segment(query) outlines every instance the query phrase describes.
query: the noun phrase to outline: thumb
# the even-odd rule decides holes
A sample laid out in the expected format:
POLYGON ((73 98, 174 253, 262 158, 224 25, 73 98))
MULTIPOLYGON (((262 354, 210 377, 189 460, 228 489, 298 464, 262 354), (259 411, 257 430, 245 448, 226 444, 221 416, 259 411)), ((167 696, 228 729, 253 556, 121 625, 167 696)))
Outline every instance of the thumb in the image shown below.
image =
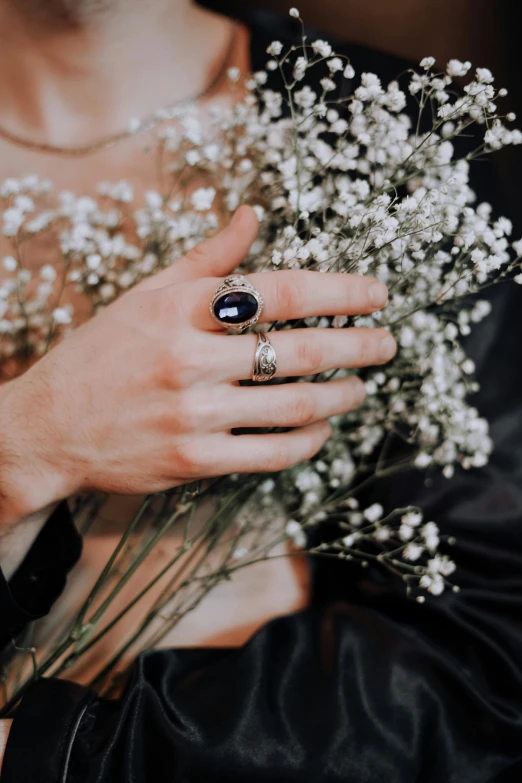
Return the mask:
POLYGON ((184 256, 168 268, 142 282, 134 290, 151 290, 177 283, 205 277, 218 277, 225 276, 233 271, 245 257, 256 237, 258 229, 258 222, 256 214, 252 207, 243 205, 238 208, 229 224, 216 235, 199 243, 184 256))

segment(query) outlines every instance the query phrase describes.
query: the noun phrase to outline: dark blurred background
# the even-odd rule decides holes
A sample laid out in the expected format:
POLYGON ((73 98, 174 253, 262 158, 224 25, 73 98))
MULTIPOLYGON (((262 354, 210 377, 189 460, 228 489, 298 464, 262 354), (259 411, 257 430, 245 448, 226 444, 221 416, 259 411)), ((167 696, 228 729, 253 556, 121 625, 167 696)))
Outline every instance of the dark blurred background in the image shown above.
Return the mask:
MULTIPOLYGON (((289 7, 297 6, 307 24, 338 40, 374 48, 416 62, 428 54, 444 65, 450 58, 469 60, 476 66, 489 67, 496 76, 496 85, 508 88, 509 94, 500 107, 504 112, 513 111, 517 114, 516 126, 522 129, 522 80, 520 27, 517 21, 520 1, 514 0, 293 0, 200 0, 203 5, 239 18, 248 18, 248 14, 269 12, 287 19, 289 7)), ((496 182, 495 205, 514 222, 514 238, 522 237, 522 196, 519 184, 522 180, 522 146, 504 150, 494 155, 491 162, 496 182)))

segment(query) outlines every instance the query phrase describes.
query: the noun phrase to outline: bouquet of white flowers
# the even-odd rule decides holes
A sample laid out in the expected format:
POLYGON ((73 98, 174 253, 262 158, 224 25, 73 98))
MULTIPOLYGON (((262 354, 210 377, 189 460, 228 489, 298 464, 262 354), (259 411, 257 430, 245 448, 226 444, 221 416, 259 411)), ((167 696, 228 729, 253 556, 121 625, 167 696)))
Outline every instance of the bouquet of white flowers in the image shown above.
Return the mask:
MULTIPOLYGON (((54 199, 50 185, 33 177, 2 182, 3 233, 11 239, 13 251, 2 263, 11 276, 0 286, 0 358, 4 367, 42 355, 75 324, 73 308, 62 300, 69 285, 89 298, 94 313, 141 280, 161 270, 222 225, 241 202, 253 205, 261 222, 259 236, 240 272, 293 268, 371 274, 385 282, 391 294, 385 310, 355 318, 309 319, 299 326, 384 326, 394 333, 401 349, 390 365, 362 371, 369 398, 362 407, 334 420, 332 439, 314 460, 270 477, 233 476, 168 495, 147 498, 70 627, 40 656, 27 645, 34 664, 28 678, 65 670, 122 618, 129 606, 104 625, 105 612, 115 596, 174 523, 184 528, 181 550, 133 601, 133 605, 168 573, 169 581, 142 622, 96 679, 99 686, 126 651, 152 646, 217 583, 245 565, 269 557, 274 544, 288 539, 297 552, 307 546, 309 530, 333 521, 339 535, 311 546, 312 553, 376 563, 402 579, 409 594, 424 602, 424 589, 437 596, 445 589, 456 564, 438 551, 441 534, 435 521, 424 521, 422 509, 413 506, 384 510, 380 504, 361 505, 357 496, 384 476, 408 468, 440 470, 449 481, 458 465, 467 470, 484 466, 492 449, 487 423, 466 398, 477 389, 473 366, 460 341, 489 313, 490 304, 475 295, 484 287, 511 278, 520 283, 522 241, 510 243, 510 220, 492 217, 492 206, 477 202, 467 176, 471 162, 505 145, 522 143, 522 133, 506 126, 516 118, 498 113, 497 102, 507 91, 495 88, 491 71, 481 67, 461 86, 472 65, 453 59, 441 73, 430 56, 421 60, 420 71, 408 74, 406 92, 395 82, 383 86, 377 74, 356 74, 345 56, 336 55, 326 40, 308 41, 303 30, 302 45, 285 50, 278 40, 270 44, 265 71, 253 73, 234 106, 215 106, 203 116, 197 107, 185 106, 167 112, 157 136, 158 190, 146 193, 146 203, 133 208, 133 188, 126 182, 100 184, 98 200, 63 192, 54 199), (44 240, 55 247, 55 263, 42 267, 37 285, 21 262, 24 245, 44 240), (193 525, 194 511, 211 496, 213 500, 203 522, 193 525), (473 127, 476 146, 458 143, 473 127), (275 72, 280 77, 279 91, 267 87, 275 72), (417 119, 412 121, 407 102, 417 104, 417 119)), ((100 499, 84 499, 80 505, 83 516, 99 509, 100 499)), ((229 78, 240 89, 238 72, 231 68, 229 78)), ((289 329, 296 324, 277 322, 270 329, 289 329)))

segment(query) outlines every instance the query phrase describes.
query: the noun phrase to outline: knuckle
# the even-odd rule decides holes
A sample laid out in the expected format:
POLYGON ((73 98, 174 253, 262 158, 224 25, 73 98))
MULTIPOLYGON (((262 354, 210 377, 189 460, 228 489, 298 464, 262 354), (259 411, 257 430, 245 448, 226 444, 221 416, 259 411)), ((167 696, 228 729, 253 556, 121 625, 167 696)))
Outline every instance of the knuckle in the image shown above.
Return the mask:
POLYGON ((170 351, 166 351, 158 350, 152 358, 152 379, 155 387, 162 388, 173 388, 175 383, 170 358, 171 356, 170 351))
POLYGON ((326 441, 330 436, 332 432, 331 426, 325 422, 325 426, 311 428, 311 429, 306 435, 306 439, 303 446, 301 455, 298 459, 303 460, 309 459, 317 453, 322 448, 326 441))
POLYGON ((200 264, 204 264, 209 261, 209 257, 208 248, 205 242, 201 242, 188 250, 185 256, 190 261, 200 264))
POLYGON ((180 302, 183 302, 183 297, 174 298, 172 291, 168 286, 161 289, 155 289, 147 292, 148 317, 153 322, 159 324, 160 328, 167 324, 172 325, 179 317, 181 313, 180 302))
POLYGON ((371 330, 362 329, 356 332, 355 361, 356 366, 366 366, 374 362, 377 351, 377 342, 376 337, 371 330))
POLYGON ((185 388, 190 386, 199 379, 201 372, 201 363, 196 359, 196 354, 185 349, 180 350, 176 348, 173 364, 174 375, 176 379, 178 387, 185 388))
POLYGON ((288 448, 283 445, 278 445, 269 456, 266 463, 266 472, 277 472, 289 467, 292 463, 291 455, 288 448))
POLYGON ((176 431, 181 432, 195 432, 198 428, 201 418, 196 405, 191 400, 188 395, 179 395, 172 407, 171 422, 174 426, 176 431))
POLYGON ((310 330, 303 330, 302 332, 294 335, 296 341, 295 350, 295 354, 299 367, 304 374, 314 374, 320 371, 322 364, 323 354, 322 347, 315 333, 310 330))
POLYGON ((291 406, 289 412, 289 419, 294 421, 299 424, 304 425, 312 423, 316 419, 317 405, 315 396, 310 390, 304 389, 300 389, 295 391, 291 402, 291 406))
POLYGON ((189 441, 173 446, 172 460, 174 469, 174 474, 180 477, 192 478, 201 476, 204 472, 200 454, 189 441))
POLYGON ((199 378, 200 364, 194 358, 197 352, 189 351, 178 344, 172 347, 158 353, 156 364, 156 378, 159 386, 173 389, 184 388, 193 384, 199 378))
POLYGON ((351 381, 350 387, 347 391, 347 403, 353 408, 362 404, 367 396, 366 386, 363 381, 358 378, 354 377, 351 381))
POLYGON ((274 278, 275 282, 275 298, 279 311, 289 315, 290 317, 301 310, 301 305, 305 301, 306 289, 306 282, 299 273, 288 273, 281 272, 275 274, 274 278))
POLYGON ((307 439, 305 452, 300 458, 300 460, 309 459, 313 456, 320 450, 324 443, 324 439, 319 438, 316 434, 314 435, 310 434, 307 439))

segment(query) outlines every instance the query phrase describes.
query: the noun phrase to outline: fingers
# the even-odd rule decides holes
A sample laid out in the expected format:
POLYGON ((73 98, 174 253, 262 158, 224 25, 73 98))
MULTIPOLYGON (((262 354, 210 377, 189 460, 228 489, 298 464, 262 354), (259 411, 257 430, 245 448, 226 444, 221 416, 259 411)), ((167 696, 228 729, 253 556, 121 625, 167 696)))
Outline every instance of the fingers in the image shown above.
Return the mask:
MULTIPOLYGON (((387 288, 383 283, 371 277, 338 273, 324 273, 300 270, 286 270, 277 272, 251 274, 247 278, 261 294, 265 304, 259 322, 270 322, 278 320, 293 320, 316 316, 355 315, 373 312, 383 307, 387 300, 387 288)), ((194 325, 202 329, 215 331, 220 329, 220 325, 213 320, 209 312, 209 304, 218 285, 223 281, 206 279, 199 281, 191 297, 191 304, 194 315, 194 325)))
POLYGON ((174 262, 171 267, 151 277, 139 284, 134 290, 152 290, 180 282, 202 278, 226 276, 235 270, 247 254, 256 237, 258 228, 258 221, 254 210, 246 205, 242 205, 235 213, 231 221, 224 229, 214 236, 198 244, 180 259, 174 262))
POLYGON ((272 472, 279 471, 310 458, 319 451, 331 434, 331 428, 327 422, 319 422, 287 433, 277 434, 245 435, 236 436, 223 433, 203 436, 189 440, 177 449, 173 456, 176 473, 188 478, 205 476, 212 477, 233 473, 272 472))
MULTIPOLYGON (((319 328, 295 329, 267 333, 278 357, 276 377, 306 376, 341 368, 356 368, 387 363, 394 355, 397 347, 394 338, 386 329, 375 329, 360 327, 343 329, 327 329, 319 328)), ((208 335, 209 347, 205 349, 205 378, 211 377, 219 381, 237 381, 251 378, 257 338, 255 334, 237 336, 225 335, 208 335)))
POLYGON ((264 387, 236 387, 224 386, 222 393, 214 396, 213 417, 209 425, 213 423, 216 430, 229 430, 233 428, 268 427, 301 427, 339 415, 360 405, 366 396, 365 384, 356 376, 326 383, 294 383, 264 387))

